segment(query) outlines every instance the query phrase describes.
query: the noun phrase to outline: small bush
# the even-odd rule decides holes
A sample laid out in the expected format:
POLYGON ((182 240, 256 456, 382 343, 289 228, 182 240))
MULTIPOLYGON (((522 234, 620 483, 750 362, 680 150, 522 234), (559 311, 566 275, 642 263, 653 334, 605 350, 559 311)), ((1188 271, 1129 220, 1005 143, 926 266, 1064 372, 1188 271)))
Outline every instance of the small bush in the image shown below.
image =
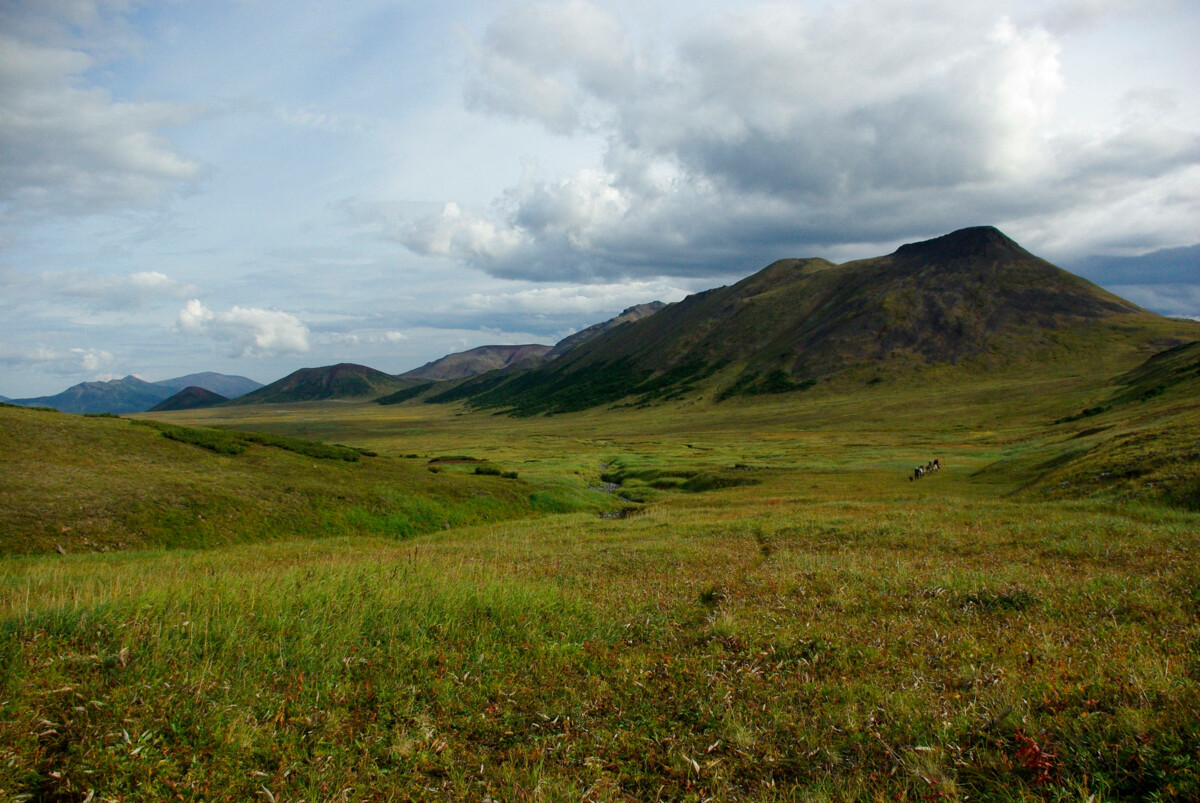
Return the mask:
POLYGON ((1056 424, 1076 422, 1077 421, 1104 413, 1112 409, 1110 404, 1105 406, 1098 406, 1086 408, 1079 413, 1075 415, 1062 418, 1055 420, 1056 424))
POLYGON ((758 484, 758 481, 747 477, 704 472, 693 476, 678 487, 682 490, 693 493, 733 487, 758 484))
POLYGON ((223 430, 190 428, 153 421, 134 421, 135 424, 158 429, 164 437, 179 442, 198 446, 219 454, 232 455, 242 454, 246 448, 246 443, 234 433, 223 430))
POLYGON ((136 420, 134 424, 151 427, 158 430, 169 439, 198 446, 220 454, 233 455, 242 454, 250 443, 281 449, 319 459, 337 459, 353 462, 368 452, 349 447, 262 433, 187 427, 147 420, 136 420))

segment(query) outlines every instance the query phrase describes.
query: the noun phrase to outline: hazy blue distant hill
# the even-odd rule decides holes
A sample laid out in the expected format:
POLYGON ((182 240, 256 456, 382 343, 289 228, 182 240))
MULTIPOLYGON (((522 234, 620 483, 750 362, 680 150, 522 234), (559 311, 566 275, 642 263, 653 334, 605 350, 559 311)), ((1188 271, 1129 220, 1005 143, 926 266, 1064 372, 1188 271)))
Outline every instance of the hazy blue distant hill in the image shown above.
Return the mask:
POLYGON ((132 375, 116 380, 79 383, 58 394, 40 397, 10 400, 13 404, 25 406, 44 406, 72 413, 112 413, 117 414, 145 412, 189 386, 199 387, 227 398, 233 398, 232 394, 239 396, 263 386, 245 377, 206 372, 155 382, 149 382, 132 375))
POLYGON ((222 374, 213 372, 202 372, 160 381, 153 383, 168 388, 175 392, 181 391, 189 387, 198 387, 230 399, 236 398, 263 387, 263 384, 243 376, 222 374))
POLYGON ((1193 246, 1160 250, 1134 257, 1104 256, 1093 256, 1085 258, 1072 266, 1076 272, 1098 283, 1111 285, 1193 284, 1200 281, 1200 243, 1193 246))
POLYGON ((15 400, 11 403, 26 406, 37 406, 48 407, 71 413, 112 413, 116 414, 142 412, 146 411, 172 395, 172 389, 130 375, 121 379, 99 382, 86 382, 75 385, 56 395, 15 400))

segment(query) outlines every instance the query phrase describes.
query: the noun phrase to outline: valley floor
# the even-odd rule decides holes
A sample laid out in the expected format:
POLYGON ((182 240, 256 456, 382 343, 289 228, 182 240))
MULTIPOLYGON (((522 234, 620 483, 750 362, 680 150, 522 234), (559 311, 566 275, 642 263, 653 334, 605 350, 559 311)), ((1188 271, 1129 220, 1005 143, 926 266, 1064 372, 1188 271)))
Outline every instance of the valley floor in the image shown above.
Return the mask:
POLYGON ((1052 387, 1026 383, 1018 400, 1004 383, 969 390, 657 408, 515 421, 451 408, 308 405, 174 414, 173 422, 264 430, 369 448, 384 457, 465 455, 516 471, 532 486, 596 495, 595 509, 453 527, 426 534, 274 541, 210 549, 6 557, 0 564, 0 797, 22 800, 655 800, 1192 800, 1200 798, 1200 513, 1129 490, 1059 499, 1062 483, 1038 484, 1074 447, 1104 437, 1097 425, 1137 433, 1163 417, 1053 422, 1094 402, 1094 393, 1067 380, 1052 387), (907 479, 913 466, 938 457, 945 469, 916 483, 907 479))

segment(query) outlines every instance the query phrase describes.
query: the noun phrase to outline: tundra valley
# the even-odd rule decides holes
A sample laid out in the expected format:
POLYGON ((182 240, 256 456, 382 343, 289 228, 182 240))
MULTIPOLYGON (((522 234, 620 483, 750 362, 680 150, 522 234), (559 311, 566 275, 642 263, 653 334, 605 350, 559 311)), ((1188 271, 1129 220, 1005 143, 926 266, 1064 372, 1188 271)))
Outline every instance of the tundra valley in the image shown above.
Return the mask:
POLYGON ((664 800, 1200 800, 1200 322, 1155 315, 1027 252, 996 228, 965 229, 864 261, 781 260, 737 283, 666 305, 644 305, 556 347, 481 350, 397 376, 354 364, 307 369, 263 387, 152 389, 134 413, 62 413, 37 400, 0 409, 0 798, 19 801, 664 800))

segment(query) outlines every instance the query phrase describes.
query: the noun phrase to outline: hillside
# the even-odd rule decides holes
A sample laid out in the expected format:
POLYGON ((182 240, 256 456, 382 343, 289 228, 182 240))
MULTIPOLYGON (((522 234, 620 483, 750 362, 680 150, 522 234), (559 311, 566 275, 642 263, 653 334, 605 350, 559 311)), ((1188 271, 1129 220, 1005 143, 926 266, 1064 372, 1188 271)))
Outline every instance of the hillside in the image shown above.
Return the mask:
POLYGON ((301 369, 277 381, 232 401, 231 404, 253 404, 288 403, 337 399, 355 399, 370 398, 400 390, 415 384, 413 381, 399 378, 365 366, 347 363, 331 366, 301 369))
POLYGON ((201 387, 189 386, 150 409, 148 412, 163 412, 207 408, 228 401, 228 398, 201 387))
MULTIPOLYGON (((1033 466, 1014 460, 1014 468, 1034 474, 1026 489, 1055 498, 1099 497, 1114 500, 1162 503, 1200 511, 1200 404, 1200 341, 1168 349, 1118 377, 1105 398, 1053 423, 1050 446, 1058 454, 1033 466)), ((991 470, 1008 468, 1002 463, 991 470)))
POLYGON ((263 434, 187 428, 158 423, 73 415, 7 406, 0 407, 0 450, 5 457, 0 477, 0 555, 60 551, 69 553, 152 547, 204 547, 267 539, 306 538, 360 534, 401 537, 454 525, 532 515, 536 506, 526 482, 457 472, 430 473, 425 462, 371 456, 350 448, 263 434))
POLYGON ((627 308, 618 315, 606 321, 588 327, 559 341, 545 356, 547 360, 557 359, 569 351, 593 339, 622 325, 636 321, 653 314, 667 306, 659 300, 627 308))
POLYGON ((537 344, 511 346, 505 345, 489 345, 451 354, 430 362, 418 368, 399 375, 401 378, 428 381, 440 381, 466 378, 498 369, 513 367, 533 367, 552 347, 537 344))
POLYGON ((476 407, 506 407, 519 414, 571 411, 631 397, 635 403, 708 391, 718 400, 735 396, 801 390, 834 380, 905 381, 932 366, 957 366, 964 372, 1026 371, 1035 366, 1120 355, 1114 365, 1132 366, 1129 354, 1147 354, 1200 336, 1200 323, 1165 320, 1033 255, 992 227, 977 227, 902 247, 890 255, 837 265, 822 259, 783 259, 733 285, 696 294, 643 319, 603 334, 536 370, 513 376, 483 376, 431 397, 431 401, 467 400, 476 407))

